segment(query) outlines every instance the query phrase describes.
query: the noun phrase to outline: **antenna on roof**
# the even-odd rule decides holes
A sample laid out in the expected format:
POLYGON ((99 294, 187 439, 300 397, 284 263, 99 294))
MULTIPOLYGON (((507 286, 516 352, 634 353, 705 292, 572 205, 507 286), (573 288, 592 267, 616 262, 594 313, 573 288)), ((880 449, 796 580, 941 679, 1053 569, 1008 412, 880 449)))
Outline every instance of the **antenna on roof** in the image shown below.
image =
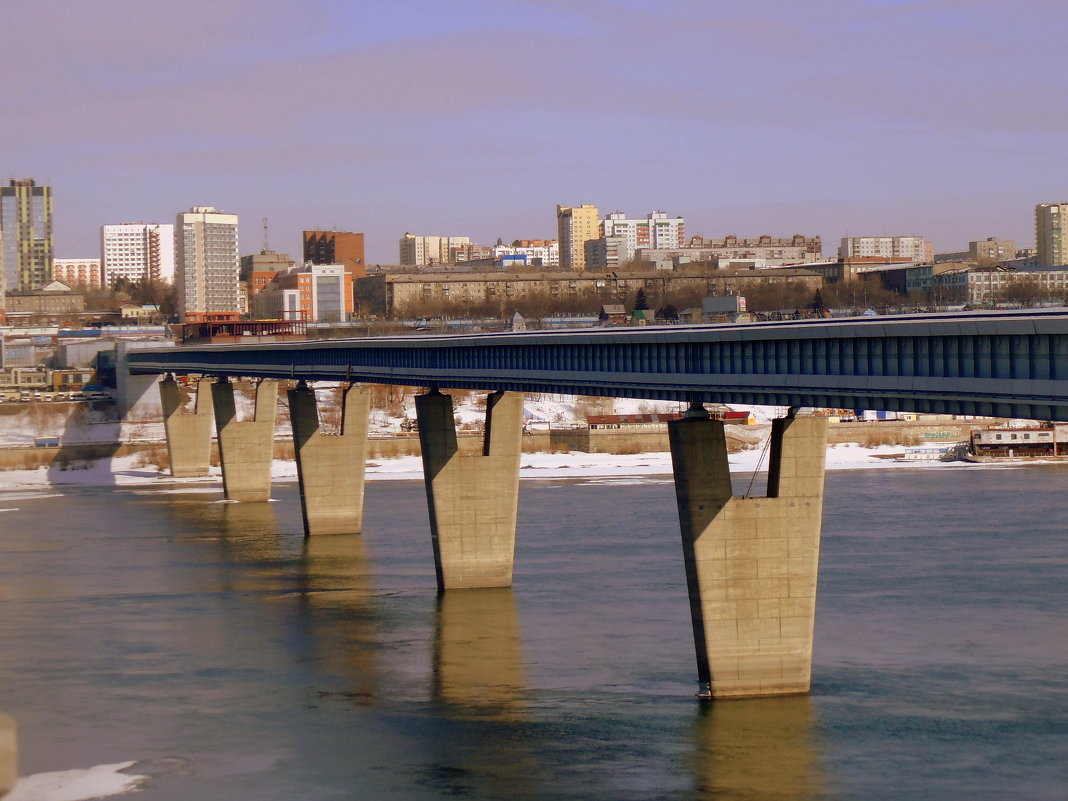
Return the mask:
POLYGON ((268 230, 269 230, 268 218, 264 217, 262 220, 263 224, 263 241, 262 250, 266 252, 269 248, 268 230))

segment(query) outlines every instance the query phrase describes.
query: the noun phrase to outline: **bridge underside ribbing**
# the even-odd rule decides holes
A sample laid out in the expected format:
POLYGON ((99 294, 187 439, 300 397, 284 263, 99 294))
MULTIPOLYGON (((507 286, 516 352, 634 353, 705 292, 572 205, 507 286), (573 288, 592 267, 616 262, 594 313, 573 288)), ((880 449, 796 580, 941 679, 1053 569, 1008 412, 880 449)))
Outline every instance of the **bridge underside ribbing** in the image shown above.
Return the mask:
POLYGON ((856 408, 1068 420, 1068 313, 937 315, 771 324, 648 328, 316 341, 298 343, 186 347, 130 353, 129 368, 134 373, 165 372, 292 379, 352 381, 436 387, 770 405, 856 408))

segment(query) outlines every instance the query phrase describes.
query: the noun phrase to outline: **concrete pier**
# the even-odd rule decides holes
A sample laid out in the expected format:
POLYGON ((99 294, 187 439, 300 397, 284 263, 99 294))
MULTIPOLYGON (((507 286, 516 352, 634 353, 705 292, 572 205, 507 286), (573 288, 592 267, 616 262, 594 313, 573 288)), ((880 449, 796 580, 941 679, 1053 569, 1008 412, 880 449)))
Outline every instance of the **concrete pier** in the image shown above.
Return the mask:
POLYGON ((14 785, 17 779, 17 742, 15 721, 9 716, 0 712, 0 797, 4 796, 14 785))
POLYGON ((439 590, 511 586, 518 498, 519 462, 522 440, 523 397, 521 393, 499 392, 488 395, 483 455, 465 456, 458 453, 451 397, 435 391, 415 397, 433 547, 439 590))
POLYGON ((202 379, 197 383, 194 413, 184 412, 182 400, 182 388, 175 380, 173 375, 168 375, 159 385, 171 475, 175 477, 207 476, 209 471, 212 429, 214 418, 213 404, 209 396, 212 379, 202 379))
POLYGON ((274 431, 277 405, 277 382, 273 380, 262 380, 256 390, 254 420, 242 421, 237 420, 233 385, 227 381, 216 382, 211 386, 225 496, 227 500, 245 502, 267 501, 270 497, 274 431))
POLYGON ((367 429, 369 410, 369 390, 365 387, 349 386, 341 395, 341 427, 337 436, 322 433, 314 391, 301 381, 297 388, 288 391, 288 396, 296 457, 302 512, 306 536, 361 533, 364 495, 365 466, 367 455, 367 429))
POLYGON ((811 417, 786 418, 773 422, 767 498, 733 498, 722 422, 691 417, 668 424, 700 683, 712 698, 778 695, 809 692, 810 684, 815 600, 821 523, 826 439, 826 419, 811 417))

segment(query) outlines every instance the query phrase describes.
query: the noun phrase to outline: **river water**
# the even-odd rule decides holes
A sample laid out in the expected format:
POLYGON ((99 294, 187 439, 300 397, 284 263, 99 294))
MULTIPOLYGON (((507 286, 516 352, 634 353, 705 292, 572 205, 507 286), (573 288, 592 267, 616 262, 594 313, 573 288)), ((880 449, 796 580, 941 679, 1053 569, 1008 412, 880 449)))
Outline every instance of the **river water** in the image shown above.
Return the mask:
POLYGON ((1008 469, 956 468, 839 471, 828 473, 812 693, 809 697, 703 704, 695 699, 696 673, 672 484, 665 478, 523 482, 514 589, 436 594, 423 488, 412 481, 369 482, 364 536, 303 539, 295 484, 277 485, 270 504, 226 504, 215 486, 161 482, 143 487, 62 488, 0 497, 0 708, 19 720, 24 774, 128 761, 149 781, 133 798, 156 799, 830 799, 1058 799, 1068 796, 1068 470, 1039 466, 1008 469))

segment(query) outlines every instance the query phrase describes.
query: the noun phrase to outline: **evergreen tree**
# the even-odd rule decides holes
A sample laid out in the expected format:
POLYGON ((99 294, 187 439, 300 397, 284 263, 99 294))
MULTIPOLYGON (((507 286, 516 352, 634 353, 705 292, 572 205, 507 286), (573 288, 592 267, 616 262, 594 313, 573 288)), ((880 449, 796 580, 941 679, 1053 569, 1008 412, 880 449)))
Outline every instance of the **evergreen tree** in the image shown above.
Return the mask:
POLYGON ((649 305, 644 288, 639 288, 636 294, 634 308, 635 311, 642 310, 649 310, 649 305))

